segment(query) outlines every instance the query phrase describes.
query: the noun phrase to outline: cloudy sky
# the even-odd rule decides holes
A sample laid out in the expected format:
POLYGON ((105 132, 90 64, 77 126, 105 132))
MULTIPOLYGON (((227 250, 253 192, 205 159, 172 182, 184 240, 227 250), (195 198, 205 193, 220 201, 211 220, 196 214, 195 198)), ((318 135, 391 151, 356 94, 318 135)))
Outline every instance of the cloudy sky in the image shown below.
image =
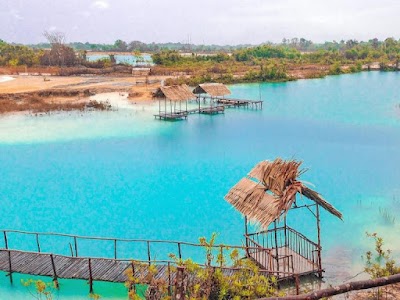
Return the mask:
POLYGON ((57 31, 65 33, 68 41, 112 43, 117 39, 128 41, 139 40, 145 42, 186 42, 190 38, 192 43, 240 44, 245 43, 257 44, 268 41, 279 42, 282 38, 303 37, 318 42, 329 40, 353 39, 366 40, 373 38, 400 37, 400 19, 398 15, 400 8, 400 0, 203 0, 199 1, 185 0, 0 0, 0 39, 10 42, 29 43, 44 42, 43 31, 57 31))

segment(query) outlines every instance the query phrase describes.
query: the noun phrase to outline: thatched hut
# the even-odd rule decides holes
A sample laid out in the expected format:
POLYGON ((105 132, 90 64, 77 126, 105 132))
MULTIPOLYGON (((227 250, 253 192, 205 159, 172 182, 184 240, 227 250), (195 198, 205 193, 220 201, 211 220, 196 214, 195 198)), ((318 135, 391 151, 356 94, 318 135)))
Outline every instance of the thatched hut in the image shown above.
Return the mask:
POLYGON ((219 101, 219 97, 223 97, 231 94, 230 90, 222 83, 206 83, 200 84, 194 88, 193 93, 197 95, 199 103, 199 110, 201 110, 201 100, 205 103, 209 100, 209 107, 206 107, 206 110, 211 112, 216 111, 223 110, 224 106, 213 105, 219 101))
POLYGON ((230 95, 231 93, 230 91, 224 84, 220 83, 205 83, 203 84, 199 84, 193 91, 194 94, 199 94, 199 95, 203 94, 207 94, 211 97, 216 97, 230 95))
POLYGON ((342 220, 342 214, 330 204, 317 192, 309 188, 297 178, 305 171, 300 169, 301 162, 277 159, 273 161, 263 161, 259 163, 229 191, 224 198, 245 216, 245 233, 247 252, 247 256, 253 259, 263 268, 280 278, 292 277, 297 275, 316 274, 322 277, 320 222, 320 207, 342 220), (287 225, 286 214, 290 210, 301 208, 309 210, 316 220, 317 242, 312 241, 299 232, 287 225), (248 222, 257 223, 262 230, 254 233, 248 233, 248 222), (299 197, 310 200, 303 199, 305 203, 299 203, 299 197))
POLYGON ((163 86, 157 89, 153 94, 153 98, 159 100, 159 114, 154 116, 163 119, 179 119, 186 118, 188 114, 187 103, 188 105, 188 100, 192 100, 196 98, 196 97, 190 90, 187 85, 175 85, 171 86, 163 86), (167 102, 169 102, 169 106, 168 108, 167 102), (182 104, 184 105, 182 109, 182 104))

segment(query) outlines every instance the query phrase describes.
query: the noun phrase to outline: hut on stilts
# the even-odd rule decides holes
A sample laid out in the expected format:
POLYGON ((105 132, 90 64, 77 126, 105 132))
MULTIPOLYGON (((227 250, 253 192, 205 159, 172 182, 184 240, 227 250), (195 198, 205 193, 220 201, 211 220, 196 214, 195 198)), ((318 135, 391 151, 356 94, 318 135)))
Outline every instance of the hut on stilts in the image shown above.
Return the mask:
POLYGON ((242 107, 258 109, 262 109, 263 101, 261 100, 251 100, 239 99, 227 98, 226 96, 231 94, 230 90, 224 84, 218 83, 206 83, 202 84, 199 84, 192 92, 197 95, 197 99, 199 102, 199 111, 201 108, 201 99, 205 103, 209 102, 209 106, 203 108, 205 109, 210 108, 210 111, 213 112, 218 111, 216 112, 222 111, 226 107, 242 107))
POLYGON ((230 90, 223 84, 219 83, 205 83, 203 84, 199 84, 195 89, 194 87, 193 93, 197 95, 198 102, 199 106, 199 112, 201 113, 214 114, 224 112, 224 105, 218 105, 218 98, 226 96, 231 94, 230 90), (206 104, 208 99, 208 106, 201 107, 202 99, 204 104, 206 104))
POLYGON ((188 115, 188 101, 196 99, 196 97, 190 90, 187 85, 174 85, 172 86, 163 86, 157 89, 153 94, 153 99, 159 99, 159 113, 155 115, 154 114, 155 118, 166 120, 171 120, 186 119, 188 115))
POLYGON ((323 269, 321 255, 320 207, 342 220, 342 214, 324 199, 315 191, 309 188, 297 178, 305 171, 300 169, 301 162, 277 159, 273 161, 263 161, 259 163, 229 191, 224 198, 245 216, 245 228, 246 256, 254 261, 263 269, 280 279, 290 278, 312 274, 322 277, 323 269), (287 224, 287 212, 300 209, 304 209, 309 211, 316 221, 317 241, 313 241, 287 224), (255 223, 260 230, 249 233, 249 222, 255 223))

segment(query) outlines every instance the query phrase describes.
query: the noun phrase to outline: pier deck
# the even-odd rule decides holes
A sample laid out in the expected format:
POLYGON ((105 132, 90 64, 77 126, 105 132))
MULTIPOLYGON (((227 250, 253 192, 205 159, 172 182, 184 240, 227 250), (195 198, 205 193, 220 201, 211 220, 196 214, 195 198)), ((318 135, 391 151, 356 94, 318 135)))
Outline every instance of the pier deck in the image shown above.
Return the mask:
POLYGON ((241 99, 223 98, 218 98, 216 99, 217 103, 222 104, 229 107, 241 107, 239 106, 245 107, 249 107, 257 109, 262 109, 263 101, 259 100, 247 100, 241 99))
POLYGON ((172 120, 187 119, 188 113, 189 112, 183 111, 182 112, 170 113, 160 113, 153 116, 161 120, 172 120))
MULTIPOLYGON (((135 278, 144 278, 148 271, 147 265, 154 265, 158 271, 156 277, 164 280, 172 287, 176 274, 176 261, 168 260, 155 260, 155 257, 170 253, 181 259, 185 259, 198 253, 203 256, 204 247, 199 244, 175 241, 106 238, 98 237, 87 237, 64 234, 50 233, 42 233, 8 230, 3 230, 4 242, 0 244, 0 271, 6 272, 12 282, 14 273, 45 276, 51 277, 55 280, 60 279, 81 279, 88 280, 91 292, 93 288, 93 281, 102 281, 122 283, 127 280, 126 270, 130 269, 135 271, 135 278), (112 252, 105 257, 90 257, 77 254, 96 247, 101 243, 108 243, 112 252), (36 243, 36 249, 23 250, 8 247, 23 235, 31 243, 36 243), (48 245, 49 239, 57 239, 66 248, 57 253, 44 252, 43 249, 51 249, 48 245), (138 254, 142 258, 133 262, 129 257, 131 252, 123 251, 128 244, 134 252, 137 246, 147 255, 145 259, 138 254), (183 255, 183 248, 190 253, 189 257, 183 255), (167 247, 169 252, 165 253, 167 247)), ((323 270, 318 262, 319 252, 315 244, 290 228, 278 228, 267 233, 277 232, 279 244, 277 248, 268 238, 264 238, 266 232, 262 232, 246 235, 246 246, 224 245, 214 245, 212 250, 221 255, 229 256, 230 251, 237 249, 241 257, 247 257, 255 261, 260 267, 260 273, 267 275, 274 275, 279 280, 283 280, 309 274, 319 274, 323 270), (283 232, 286 232, 286 246, 279 242, 283 236, 283 232)), ((216 264, 212 267, 220 269, 228 276, 239 270, 233 266, 216 264)))

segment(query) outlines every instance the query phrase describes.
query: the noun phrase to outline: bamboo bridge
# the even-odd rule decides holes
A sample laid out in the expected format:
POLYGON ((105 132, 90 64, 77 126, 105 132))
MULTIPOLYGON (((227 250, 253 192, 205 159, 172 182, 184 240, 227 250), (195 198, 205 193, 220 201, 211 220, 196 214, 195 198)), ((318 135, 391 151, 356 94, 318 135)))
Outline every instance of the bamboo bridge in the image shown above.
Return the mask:
MULTIPOLYGON (((204 247, 200 244, 177 241, 108 238, 79 236, 75 235, 7 230, 2 230, 3 236, 3 241, 0 245, 0 270, 6 272, 12 284, 14 273, 52 277, 55 282, 59 279, 83 279, 88 281, 91 293, 93 289, 93 281, 101 281, 122 283, 127 280, 126 270, 131 269, 136 278, 144 278, 145 269, 135 267, 138 263, 152 265, 158 269, 155 278, 164 279, 172 289, 176 275, 177 262, 171 259, 157 260, 162 251, 165 258, 171 253, 180 259, 187 259, 197 255, 204 257, 204 247), (126 250, 129 247, 140 251, 138 258, 133 257, 134 262, 126 250), (98 249, 98 243, 102 243, 101 255, 88 255, 88 250, 98 249), (106 249, 109 255, 101 258, 106 249), (166 248, 171 252, 165 254, 166 248)), ((319 250, 318 246, 288 226, 275 229, 245 235, 246 246, 213 245, 212 250, 215 257, 219 254, 229 257, 228 252, 236 248, 242 257, 250 258, 260 266, 260 272, 268 276, 275 276, 280 280, 295 278, 302 275, 319 274, 322 270, 318 260, 319 250), (278 244, 275 244, 275 237, 278 244)), ((212 266, 221 270, 227 275, 231 275, 239 268, 227 265, 221 263, 212 266)), ((202 268, 206 266, 199 264, 202 268)))

